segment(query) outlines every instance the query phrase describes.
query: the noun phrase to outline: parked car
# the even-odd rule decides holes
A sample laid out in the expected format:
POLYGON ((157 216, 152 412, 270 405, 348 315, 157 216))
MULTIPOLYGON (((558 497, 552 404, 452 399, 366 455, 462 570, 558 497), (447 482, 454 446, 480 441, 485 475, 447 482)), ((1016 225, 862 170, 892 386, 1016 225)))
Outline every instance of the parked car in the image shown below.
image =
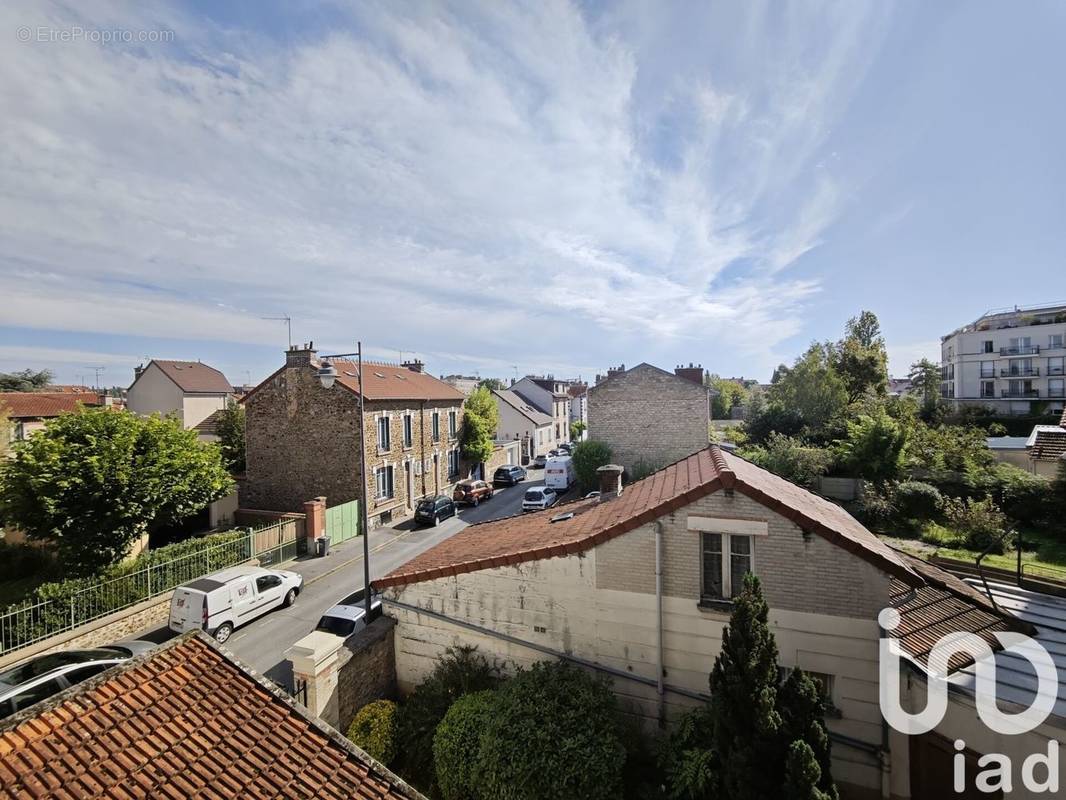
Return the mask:
POLYGON ((568 442, 561 444, 559 449, 567 454, 572 455, 573 450, 574 446, 572 442, 568 442))
POLYGON ((221 643, 227 641, 235 628, 257 618, 273 608, 291 606, 303 587, 303 577, 294 572, 245 565, 226 569, 177 587, 173 595, 170 609, 169 628, 178 633, 202 629, 221 643))
MULTIPOLYGON (((346 638, 361 630, 368 624, 366 620, 365 597, 364 590, 361 589, 348 595, 326 611, 320 619, 316 627, 317 631, 322 631, 346 638)), ((381 603, 380 596, 372 591, 371 598, 371 621, 381 615, 381 603)))
POLYGON ((140 640, 129 640, 93 649, 55 651, 36 656, 0 673, 0 720, 92 677, 115 665, 123 663, 155 647, 156 643, 140 640))
POLYGON ((601 492, 597 490, 596 491, 592 491, 588 493, 584 496, 584 499, 597 498, 601 496, 601 492))
POLYGON ((453 500, 457 503, 461 502, 476 506, 483 500, 491 499, 494 492, 493 487, 484 481, 473 479, 468 479, 459 482, 456 486, 453 493, 453 500))
POLYGON ((526 479, 527 474, 525 469, 516 465, 505 465, 498 468, 495 472, 493 478, 494 485, 498 485, 512 486, 526 479))
POLYGON ((545 485, 553 489, 560 494, 565 494, 576 479, 576 473, 573 463, 573 459, 566 453, 549 458, 545 467, 544 481, 545 485))
POLYGON ((543 510, 554 505, 558 498, 558 496, 554 489, 546 486, 527 489, 523 498, 522 507, 523 512, 543 510))
POLYGON ((535 468, 542 468, 546 465, 547 455, 541 454, 534 457, 532 464, 535 468))
POLYGON ((417 504, 414 515, 415 522, 436 526, 442 520, 455 515, 457 511, 456 502, 444 495, 425 498, 417 504))

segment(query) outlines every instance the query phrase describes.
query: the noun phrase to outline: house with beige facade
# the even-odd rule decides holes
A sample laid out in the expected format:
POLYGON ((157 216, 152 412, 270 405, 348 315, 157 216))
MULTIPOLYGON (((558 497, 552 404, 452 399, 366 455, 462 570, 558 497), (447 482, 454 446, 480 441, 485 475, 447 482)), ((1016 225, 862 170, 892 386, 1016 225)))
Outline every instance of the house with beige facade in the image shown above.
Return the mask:
POLYGON ((554 434, 554 422, 551 416, 534 407, 517 394, 509 390, 497 390, 492 393, 497 403, 498 415, 498 422, 495 436, 496 442, 519 441, 520 461, 514 463, 527 464, 538 455, 545 455, 557 446, 554 434))
POLYGON ((614 460, 630 469, 639 468, 644 472, 668 464, 706 447, 708 443, 711 414, 710 392, 703 382, 704 370, 699 365, 678 366, 673 373, 646 363, 627 369, 623 366, 611 370, 587 391, 588 438, 603 442, 611 447, 614 460))
POLYGON ((999 632, 1034 630, 963 581, 887 546, 840 507, 712 444, 624 488, 619 465, 601 468, 601 495, 523 516, 472 525, 374 582, 384 596, 384 613, 395 621, 394 652, 400 690, 410 691, 429 674, 438 656, 449 646, 471 644, 511 669, 543 659, 565 659, 609 677, 625 709, 649 728, 673 723, 681 713, 707 699, 708 679, 744 575, 752 571, 761 581, 783 669, 799 666, 819 680, 828 704, 834 777, 845 799, 950 797, 954 739, 970 742, 967 764, 998 747, 1043 751, 1065 716, 1012 743, 978 733, 968 661, 953 662, 957 680, 946 721, 931 732, 910 738, 886 726, 879 705, 881 640, 889 634, 902 654, 904 707, 920 709, 929 648, 942 634, 956 630, 974 632, 995 649, 999 632), (890 634, 879 625, 880 611, 894 606, 902 621, 890 634))
POLYGON ((127 392, 127 407, 129 411, 144 416, 155 414, 176 417, 185 429, 196 429, 201 438, 207 441, 218 440, 213 427, 217 414, 235 402, 234 389, 224 374, 215 368, 198 361, 181 361, 154 359, 135 369, 135 378, 127 392))
POLYGON ((459 433, 464 395, 457 389, 425 372, 423 363, 414 360, 400 365, 363 361, 364 417, 359 416, 359 367, 351 360, 332 359, 337 374, 333 386, 325 389, 317 373, 322 364, 312 344, 288 349, 285 364, 240 400, 246 408, 246 477, 240 488, 241 507, 280 511, 298 511, 308 499, 324 496, 331 507, 367 496, 370 525, 380 524, 410 515, 420 497, 449 494, 461 476, 459 433), (364 482, 359 463, 360 435, 366 440, 366 477, 364 482))
POLYGON ((549 377, 527 376, 511 385, 509 389, 535 408, 551 417, 553 446, 555 447, 570 440, 569 430, 571 399, 568 393, 569 382, 549 377))

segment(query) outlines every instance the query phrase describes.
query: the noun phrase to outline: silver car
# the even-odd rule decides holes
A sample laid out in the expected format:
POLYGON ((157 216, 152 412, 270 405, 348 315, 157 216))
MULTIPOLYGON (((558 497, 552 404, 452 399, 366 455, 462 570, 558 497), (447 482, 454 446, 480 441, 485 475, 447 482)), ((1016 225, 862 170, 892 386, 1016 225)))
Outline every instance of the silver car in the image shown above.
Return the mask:
POLYGON ((138 640, 129 640, 93 649, 56 651, 34 657, 0 673, 0 720, 107 670, 155 647, 155 643, 138 640))
MULTIPOLYGON (((317 631, 322 631, 346 638, 366 627, 364 594, 363 590, 359 590, 342 599, 324 613, 316 627, 317 631)), ((372 592, 371 601, 371 621, 381 615, 381 600, 378 594, 372 592)))

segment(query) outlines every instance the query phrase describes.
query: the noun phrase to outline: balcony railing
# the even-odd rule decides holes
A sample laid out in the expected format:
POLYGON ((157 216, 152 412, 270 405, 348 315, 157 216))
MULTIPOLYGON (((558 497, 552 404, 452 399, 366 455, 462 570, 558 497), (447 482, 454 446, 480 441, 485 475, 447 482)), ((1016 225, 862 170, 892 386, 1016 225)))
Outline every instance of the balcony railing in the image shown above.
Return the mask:
POLYGON ((1024 346, 1006 347, 1000 348, 1000 355, 1003 356, 1026 355, 1037 355, 1040 351, 1040 347, 1036 345, 1024 346))
POLYGON ((1001 391, 1001 397, 1006 398, 1039 398, 1040 394, 1039 390, 1015 390, 1005 389, 1001 391))
POLYGON ((1058 376, 1064 374, 1064 368, 1061 366, 1049 366, 1047 369, 1047 374, 1053 376, 1058 376))
POLYGON ((1035 368, 1031 367, 1027 368, 1016 367, 1014 368, 1010 368, 1002 369, 1000 373, 1002 377, 1024 377, 1039 376, 1040 372, 1039 368, 1035 368))
POLYGON ((1052 398, 1059 398, 1066 397, 1066 389, 1049 389, 1047 397, 1052 398))

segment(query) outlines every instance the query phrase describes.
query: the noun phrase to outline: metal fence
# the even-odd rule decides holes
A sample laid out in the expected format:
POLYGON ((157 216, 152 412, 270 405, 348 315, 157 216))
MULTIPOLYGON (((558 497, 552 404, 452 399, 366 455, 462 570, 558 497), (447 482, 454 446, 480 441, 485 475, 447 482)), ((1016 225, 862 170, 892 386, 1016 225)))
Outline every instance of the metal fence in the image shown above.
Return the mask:
POLYGON ((19 649, 162 595, 185 583, 215 571, 258 557, 263 564, 279 563, 297 556, 298 539, 295 529, 287 528, 283 522, 250 531, 242 538, 212 546, 169 561, 152 564, 129 574, 101 581, 72 581, 54 585, 55 596, 19 606, 10 607, 0 615, 0 655, 19 649))

